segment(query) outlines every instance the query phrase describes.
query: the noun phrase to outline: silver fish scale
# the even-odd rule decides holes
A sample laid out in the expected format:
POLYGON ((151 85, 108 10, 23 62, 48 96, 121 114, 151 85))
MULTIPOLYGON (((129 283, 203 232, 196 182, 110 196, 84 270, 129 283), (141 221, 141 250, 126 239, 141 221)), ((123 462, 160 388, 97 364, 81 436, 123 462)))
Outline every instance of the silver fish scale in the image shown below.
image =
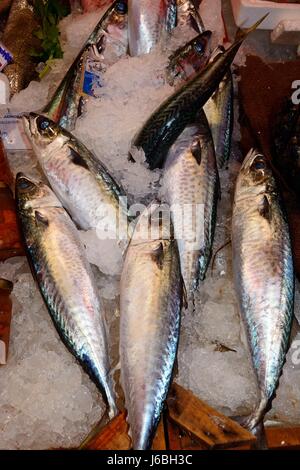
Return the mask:
POLYGON ((233 129, 233 83, 230 69, 221 82, 218 88, 204 106, 204 110, 208 120, 211 130, 214 142, 218 168, 222 168, 228 160, 230 155, 232 131, 233 129))
POLYGON ((113 180, 99 164, 99 173, 96 172, 96 168, 92 168, 92 156, 84 157, 83 153, 80 154, 86 161, 89 169, 73 162, 72 157, 71 150, 68 144, 68 140, 58 137, 57 144, 51 144, 46 151, 42 152, 37 148, 36 152, 41 166, 52 188, 63 204, 81 228, 86 230, 92 228, 97 228, 99 223, 103 218, 103 210, 106 211, 106 220, 111 220, 113 230, 115 227, 115 221, 118 221, 120 213, 124 218, 124 225, 127 221, 127 217, 125 209, 119 212, 120 206, 119 197, 122 193, 113 180))
POLYGON ((176 7, 175 0, 128 0, 128 13, 129 35, 129 46, 130 54, 133 56, 149 53, 154 46, 158 43, 163 36, 163 34, 168 32, 176 25, 176 7))
POLYGON ((269 181, 265 185, 249 185, 242 169, 237 184, 233 211, 232 230, 233 263, 237 295, 241 314, 246 326, 254 367, 258 378, 258 382, 261 393, 261 403, 253 414, 252 427, 259 422, 264 413, 266 404, 274 394, 285 358, 290 333, 293 310, 294 280, 292 254, 288 226, 280 202, 274 179, 270 176, 269 181), (265 197, 268 199, 269 208, 267 213, 264 212, 265 197))
POLYGON ((177 349, 179 330, 182 288, 177 247, 175 241, 168 241, 143 243, 135 246, 130 245, 128 249, 121 279, 121 294, 120 299, 121 307, 120 340, 121 375, 125 396, 125 400, 134 449, 145 449, 151 446, 151 440, 158 424, 161 411, 168 390, 177 349), (156 262, 154 258, 160 246, 163 246, 163 257, 161 261, 156 262))
POLYGON ((43 207, 38 209, 39 214, 47 221, 47 226, 37 223, 33 215, 21 216, 23 230, 25 237, 34 271, 42 293, 58 331, 71 351, 86 368, 99 387, 104 391, 110 406, 110 417, 114 416, 116 412, 110 368, 106 332, 106 327, 103 310, 98 297, 90 266, 85 257, 76 229, 68 216, 62 208, 47 208, 43 207))
POLYGON ((166 201, 172 207, 180 207, 180 211, 172 210, 172 219, 179 249, 182 273, 186 288, 189 292, 196 287, 200 278, 204 279, 210 257, 215 225, 219 184, 218 173, 212 139, 204 115, 198 125, 188 126, 178 138, 169 151, 164 171, 163 190, 166 201), (198 205, 202 205, 204 210, 204 220, 198 220, 202 223, 196 228, 204 234, 195 233, 195 222, 194 217, 189 222, 185 215, 184 224, 184 233, 182 233, 182 214, 189 206, 195 214, 198 205), (194 241, 195 236, 200 236, 196 245, 194 241), (198 150, 200 161, 194 153, 198 150))

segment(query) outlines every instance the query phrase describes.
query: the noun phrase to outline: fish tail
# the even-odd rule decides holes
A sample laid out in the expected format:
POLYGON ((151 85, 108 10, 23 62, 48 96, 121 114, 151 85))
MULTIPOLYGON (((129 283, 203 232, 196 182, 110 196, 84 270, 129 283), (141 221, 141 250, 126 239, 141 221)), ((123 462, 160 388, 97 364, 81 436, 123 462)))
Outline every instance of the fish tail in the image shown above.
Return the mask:
POLYGON ((84 450, 89 449, 90 444, 99 433, 100 431, 109 420, 109 415, 107 410, 106 408, 103 415, 100 420, 91 431, 88 435, 80 444, 78 448, 78 450, 84 450))
POLYGON ((255 23, 251 26, 247 28, 243 28, 239 27, 236 33, 235 40, 234 42, 237 43, 241 43, 251 32, 255 31, 258 27, 265 19, 269 14, 270 13, 267 13, 255 23))
POLYGON ((115 384, 111 373, 110 372, 109 382, 107 386, 105 388, 105 394, 107 402, 108 408, 108 414, 109 420, 111 420, 117 415, 119 411, 116 403, 115 384))
POLYGON ((263 420, 269 401, 264 395, 263 395, 258 405, 253 412, 247 419, 245 426, 250 431, 254 430, 263 420))
POLYGON ((108 400, 108 407, 109 405, 108 414, 109 420, 112 420, 118 413, 118 409, 114 399, 113 398, 108 400))
POLYGON ((257 441, 254 447, 261 450, 267 449, 267 444, 264 426, 263 422, 267 407, 268 407, 269 401, 263 394, 258 405, 255 409, 250 416, 236 416, 231 419, 237 422, 243 427, 249 430, 256 437, 257 441))
POLYGON ((257 450, 267 450, 268 448, 267 440, 263 421, 260 421, 252 430, 253 436, 254 434, 256 438, 256 442, 253 447, 253 448, 257 450))

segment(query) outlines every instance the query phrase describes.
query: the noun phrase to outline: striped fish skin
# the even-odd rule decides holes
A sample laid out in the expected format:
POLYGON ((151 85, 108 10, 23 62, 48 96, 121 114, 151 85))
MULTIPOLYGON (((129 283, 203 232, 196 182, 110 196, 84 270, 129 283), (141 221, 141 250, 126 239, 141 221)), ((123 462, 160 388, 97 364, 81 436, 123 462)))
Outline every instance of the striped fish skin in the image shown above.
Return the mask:
POLYGON ((167 82, 172 86, 175 80, 185 81, 195 73, 203 69, 207 64, 211 53, 210 46, 212 31, 205 31, 194 38, 182 47, 176 50, 169 58, 169 64, 166 71, 167 82))
POLYGON ((128 0, 128 13, 129 35, 129 51, 131 56, 136 56, 149 53, 162 38, 176 26, 176 0, 128 0))
POLYGON ((121 56, 126 54, 128 45, 128 30, 127 1, 115 1, 100 20, 89 37, 68 71, 51 98, 49 102, 43 109, 41 113, 47 116, 52 120, 58 123, 65 129, 69 131, 73 130, 77 119, 82 112, 85 96, 82 91, 82 82, 85 64, 87 57, 91 55, 96 56, 101 55, 105 57, 105 53, 107 41, 114 41, 118 47, 117 55, 121 56))
POLYGON ((163 193, 167 203, 176 210, 171 211, 175 237, 177 239, 180 256, 182 276, 188 293, 192 292, 198 285, 199 281, 204 279, 211 256, 216 220, 218 193, 219 195, 219 178, 212 138, 205 114, 201 112, 195 124, 187 127, 178 138, 169 151, 164 168, 163 193), (182 233, 182 215, 186 208, 193 211, 193 217, 189 218, 187 213, 184 217, 184 233, 182 233), (196 225, 195 215, 199 213, 197 208, 201 208, 199 215, 201 217, 196 225))
POLYGON ((236 291, 241 315, 246 327, 254 369, 256 373, 261 396, 257 407, 249 418, 248 423, 249 429, 253 429, 262 421, 268 404, 274 395, 284 363, 289 340, 293 313, 294 285, 294 275, 292 255, 288 224, 285 215, 276 183, 270 167, 265 157, 255 150, 251 150, 246 157, 242 165, 237 181, 233 208, 232 233, 233 265, 236 291))
POLYGON ((95 158, 91 152, 73 136, 45 117, 31 112, 28 116, 23 116, 24 126, 40 165, 54 192, 80 228, 84 230, 102 228, 104 215, 107 227, 115 233, 119 226, 122 235, 126 236, 127 218, 127 208, 121 197, 125 197, 125 193, 111 176, 105 166, 95 158))
POLYGON ((200 0, 177 0, 177 24, 186 26, 187 25, 192 26, 195 31, 202 34, 205 30, 203 22, 201 17, 199 13, 199 8, 200 0))
POLYGON ((204 107, 204 110, 208 120, 211 130, 214 142, 218 168, 222 168, 228 161, 230 156, 233 127, 234 118, 233 101, 233 80, 231 70, 229 70, 221 81, 219 86, 212 96, 207 102, 204 107))
POLYGON ((99 388, 103 392, 109 406, 109 414, 111 418, 117 414, 116 406, 110 369, 104 312, 98 296, 94 279, 76 228, 69 216, 48 186, 41 183, 36 183, 19 173, 16 182, 16 193, 18 214, 30 264, 51 317, 61 337, 68 348, 86 370, 99 388))
POLYGON ((128 419, 133 449, 142 450, 150 448, 160 417, 163 405, 167 395, 178 345, 182 291, 182 279, 180 273, 180 264, 176 241, 165 238, 154 240, 143 240, 136 236, 142 220, 148 220, 148 216, 143 212, 140 218, 127 251, 121 279, 120 308, 120 342, 121 378, 125 396, 125 405, 128 412, 128 419))
POLYGON ((263 17, 259 22, 246 30, 239 30, 235 41, 224 53, 219 55, 192 79, 162 103, 148 119, 134 139, 130 153, 130 157, 134 160, 135 148, 144 152, 146 161, 150 169, 161 168, 170 147, 186 126, 195 120, 196 114, 205 104, 217 88, 220 82, 228 71, 233 60, 242 43, 246 36, 258 26, 264 19, 263 17))

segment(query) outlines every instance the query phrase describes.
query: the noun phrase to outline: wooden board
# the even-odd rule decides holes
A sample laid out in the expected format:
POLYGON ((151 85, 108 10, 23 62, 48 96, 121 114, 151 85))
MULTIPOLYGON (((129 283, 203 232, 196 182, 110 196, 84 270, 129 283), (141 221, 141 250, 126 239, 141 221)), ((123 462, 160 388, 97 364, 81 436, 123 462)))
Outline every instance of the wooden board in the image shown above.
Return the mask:
POLYGON ((269 449, 294 450, 300 450, 300 427, 269 427, 265 428, 268 446, 269 449))
POLYGON ((256 438, 249 432, 243 428, 237 423, 215 410, 197 398, 190 392, 175 384, 173 385, 167 401, 170 419, 188 432, 203 445, 208 449, 220 449, 231 448, 237 446, 254 443, 256 438))
POLYGON ((129 450, 131 446, 131 442, 129 437, 127 433, 128 427, 126 420, 126 412, 122 412, 106 425, 106 426, 99 429, 95 429, 91 436, 88 437, 80 447, 80 449, 89 450, 129 450))
POLYGON ((152 446, 152 450, 167 450, 166 433, 168 436, 168 430, 164 427, 167 426, 167 423, 164 423, 164 417, 162 417, 159 424, 156 434, 154 438, 152 446))
MULTIPOLYGON (((171 389, 167 402, 168 406, 165 423, 162 418, 153 442, 152 450, 186 450, 221 449, 250 445, 255 442, 255 437, 241 426, 225 416, 213 409, 194 396, 191 392, 187 391, 178 385, 174 384, 171 389)), ((98 426, 91 435, 85 441, 79 448, 89 450, 129 450, 131 445, 130 439, 127 434, 128 430, 125 412, 122 412, 104 427, 98 426)))

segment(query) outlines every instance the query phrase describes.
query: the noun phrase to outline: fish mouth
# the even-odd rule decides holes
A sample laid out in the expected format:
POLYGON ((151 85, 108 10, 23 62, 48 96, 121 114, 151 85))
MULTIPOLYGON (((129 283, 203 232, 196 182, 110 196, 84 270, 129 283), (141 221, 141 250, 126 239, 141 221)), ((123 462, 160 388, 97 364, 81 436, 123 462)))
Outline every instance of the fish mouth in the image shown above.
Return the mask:
POLYGON ((33 113, 24 113, 22 117, 23 126, 27 136, 30 138, 37 135, 37 128, 35 124, 36 117, 38 116, 37 114, 33 113))
POLYGON ((36 113, 32 112, 28 113, 23 113, 22 118, 24 129, 28 137, 31 138, 32 136, 36 136, 35 137, 39 135, 38 129, 36 123, 36 119, 40 116, 36 113))
MULTIPOLYGON (((22 118, 23 126, 27 136, 29 137, 31 136, 31 132, 30 117, 29 113, 24 113, 22 116, 22 118)), ((20 173, 18 173, 18 175, 23 175, 20 173)))

